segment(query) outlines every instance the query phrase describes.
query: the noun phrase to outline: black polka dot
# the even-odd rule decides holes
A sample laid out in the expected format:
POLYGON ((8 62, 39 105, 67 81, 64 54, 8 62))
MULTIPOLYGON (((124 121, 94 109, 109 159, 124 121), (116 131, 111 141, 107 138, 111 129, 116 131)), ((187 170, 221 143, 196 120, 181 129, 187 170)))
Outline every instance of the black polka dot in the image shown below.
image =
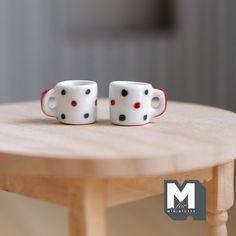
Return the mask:
POLYGON ((65 95, 66 94, 66 90, 64 88, 61 92, 61 95, 65 95))
POLYGON ((66 117, 66 116, 63 112, 61 115, 61 119, 65 119, 66 117))
POLYGON ((147 120, 148 116, 146 115, 144 115, 143 118, 144 121, 147 120))
POLYGON ((85 120, 86 119, 89 117, 89 113, 85 113, 84 116, 85 120))
POLYGON ((144 92, 146 96, 147 95, 148 95, 149 92, 147 88, 144 92))
POLYGON ((88 95, 89 93, 90 95, 91 90, 89 89, 87 89, 85 93, 88 95))
POLYGON ((122 113, 119 117, 120 122, 121 121, 125 121, 126 120, 126 116, 123 114, 122 113))
POLYGON ((128 91, 124 89, 121 91, 121 95, 123 96, 127 96, 128 95, 128 91))

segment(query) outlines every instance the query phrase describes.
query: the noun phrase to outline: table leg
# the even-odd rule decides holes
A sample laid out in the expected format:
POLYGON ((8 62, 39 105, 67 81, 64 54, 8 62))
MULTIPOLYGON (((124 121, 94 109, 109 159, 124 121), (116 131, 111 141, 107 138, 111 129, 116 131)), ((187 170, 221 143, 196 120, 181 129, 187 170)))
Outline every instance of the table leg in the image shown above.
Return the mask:
POLYGON ((85 180, 81 186, 75 186, 71 187, 69 191, 69 220, 70 236, 105 236, 106 234, 105 214, 106 208, 106 190, 105 181, 99 180, 85 180))
POLYGON ((226 224, 228 217, 227 210, 233 205, 234 199, 234 184, 233 186, 234 178, 234 161, 221 165, 214 167, 212 180, 206 183, 207 197, 207 212, 208 234, 210 236, 227 236, 227 229, 226 224))

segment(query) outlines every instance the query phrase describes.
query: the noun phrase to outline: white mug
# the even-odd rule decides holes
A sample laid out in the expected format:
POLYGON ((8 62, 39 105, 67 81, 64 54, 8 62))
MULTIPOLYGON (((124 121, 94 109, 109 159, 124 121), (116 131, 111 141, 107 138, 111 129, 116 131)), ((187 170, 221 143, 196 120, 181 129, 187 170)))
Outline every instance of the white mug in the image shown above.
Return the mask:
POLYGON ((63 81, 58 83, 54 88, 45 90, 41 96, 41 107, 43 112, 48 116, 57 118, 60 122, 68 124, 87 124, 96 122, 97 112, 97 83, 93 81, 83 80, 69 80, 67 81, 63 81), (50 106, 52 100, 53 102, 54 100, 55 106, 50 106))
POLYGON ((110 119, 113 124, 122 125, 142 125, 150 122, 151 118, 158 116, 164 113, 166 109, 167 103, 166 95, 164 91, 160 89, 153 88, 151 84, 142 82, 126 81, 114 81, 110 83, 109 89, 110 111, 110 119), (156 106, 155 104, 156 99, 158 104, 156 106))

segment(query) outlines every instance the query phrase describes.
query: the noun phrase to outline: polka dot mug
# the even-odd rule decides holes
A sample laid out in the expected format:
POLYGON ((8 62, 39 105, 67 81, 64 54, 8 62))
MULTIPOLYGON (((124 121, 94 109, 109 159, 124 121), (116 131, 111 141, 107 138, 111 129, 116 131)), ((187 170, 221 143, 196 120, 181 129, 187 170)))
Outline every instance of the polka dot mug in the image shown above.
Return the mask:
POLYGON ((68 124, 87 124, 96 122, 97 112, 97 83, 93 81, 83 80, 69 80, 60 82, 52 89, 48 89, 42 93, 41 98, 41 107, 43 112, 48 116, 57 118, 60 122, 68 124))
POLYGON ((142 82, 126 81, 114 81, 110 83, 109 89, 110 109, 110 119, 113 124, 122 125, 141 125, 145 124, 149 122, 151 118, 158 116, 164 113, 166 109, 167 103, 166 95, 163 90, 153 88, 151 84, 142 82))

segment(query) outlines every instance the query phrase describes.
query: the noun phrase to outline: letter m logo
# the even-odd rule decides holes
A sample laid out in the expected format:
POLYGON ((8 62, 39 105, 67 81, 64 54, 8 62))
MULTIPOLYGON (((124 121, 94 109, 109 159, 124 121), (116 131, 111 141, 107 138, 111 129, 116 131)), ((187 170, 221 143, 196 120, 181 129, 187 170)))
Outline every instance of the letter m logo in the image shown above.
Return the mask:
POLYGON ((206 220, 206 202, 205 189, 199 181, 195 180, 186 180, 181 187, 176 180, 164 180, 164 209, 166 213, 174 220, 185 220, 189 215, 193 217, 194 220, 206 220))

